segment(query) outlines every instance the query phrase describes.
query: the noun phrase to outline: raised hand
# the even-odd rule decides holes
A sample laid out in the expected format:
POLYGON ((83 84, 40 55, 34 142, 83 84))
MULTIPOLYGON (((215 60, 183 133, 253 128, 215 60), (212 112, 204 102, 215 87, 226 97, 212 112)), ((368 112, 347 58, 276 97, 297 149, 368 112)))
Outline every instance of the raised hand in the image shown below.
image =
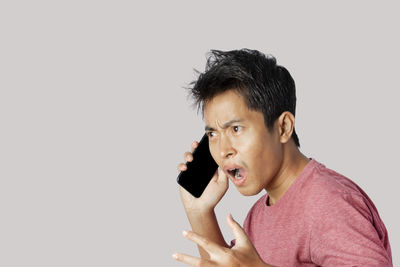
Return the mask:
POLYGON ((253 245, 241 226, 234 220, 231 215, 228 215, 227 222, 233 233, 236 239, 235 244, 232 248, 227 248, 219 245, 205 237, 194 232, 188 231, 184 231, 183 234, 186 238, 194 242, 208 253, 209 258, 205 259, 179 253, 173 254, 173 257, 177 260, 192 266, 225 266, 230 267, 249 266, 253 267, 264 266, 271 266, 263 262, 253 245))

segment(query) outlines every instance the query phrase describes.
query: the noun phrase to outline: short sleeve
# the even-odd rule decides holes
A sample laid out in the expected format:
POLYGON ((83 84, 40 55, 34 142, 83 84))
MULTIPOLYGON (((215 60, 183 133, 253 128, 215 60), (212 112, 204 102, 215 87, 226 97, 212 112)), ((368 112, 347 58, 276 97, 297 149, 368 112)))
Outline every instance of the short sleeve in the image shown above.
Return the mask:
POLYGON ((310 253, 312 261, 321 266, 392 266, 391 258, 387 250, 384 246, 383 239, 387 238, 387 233, 381 220, 376 220, 369 204, 369 200, 362 195, 346 193, 334 197, 322 198, 321 201, 316 203, 318 217, 313 218, 313 224, 311 228, 310 239, 310 253), (382 225, 385 232, 382 232, 382 225))

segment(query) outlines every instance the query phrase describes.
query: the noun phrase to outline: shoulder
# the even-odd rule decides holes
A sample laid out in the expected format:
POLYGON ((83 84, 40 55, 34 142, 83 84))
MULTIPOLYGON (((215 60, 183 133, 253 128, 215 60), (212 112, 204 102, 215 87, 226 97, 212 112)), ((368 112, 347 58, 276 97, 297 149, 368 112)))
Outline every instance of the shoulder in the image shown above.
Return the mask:
POLYGON ((353 181, 341 174, 333 170, 328 168, 324 165, 314 160, 314 166, 309 176, 308 180, 307 185, 313 188, 332 192, 333 193, 360 193, 360 189, 353 181))
POLYGON ((370 201, 366 194, 358 185, 348 178, 337 172, 326 167, 323 164, 316 162, 315 166, 304 185, 302 191, 307 193, 307 197, 312 204, 318 208, 319 205, 332 205, 332 203, 342 199, 348 201, 346 202, 357 204, 360 200, 365 199, 366 201, 370 201))
POLYGON ((318 224, 327 220, 327 216, 338 219, 342 216, 346 216, 350 214, 355 215, 371 222, 373 221, 373 214, 376 210, 375 206, 364 191, 356 184, 348 178, 341 174, 326 167, 322 164, 314 160, 314 165, 312 169, 308 174, 301 186, 297 191, 297 200, 301 202, 302 211, 304 218, 308 224, 318 224))
POLYGON ((334 263, 340 265, 348 261, 363 263, 365 265, 372 263, 382 266, 381 263, 386 263, 390 261, 390 246, 387 240, 387 231, 373 203, 364 191, 352 181, 346 177, 334 171, 327 168, 323 164, 318 164, 307 186, 305 186, 306 192, 310 195, 307 199, 308 217, 311 224, 310 241, 311 246, 310 249, 316 260, 322 264, 334 263), (330 254, 330 251, 341 256, 339 257, 330 254))

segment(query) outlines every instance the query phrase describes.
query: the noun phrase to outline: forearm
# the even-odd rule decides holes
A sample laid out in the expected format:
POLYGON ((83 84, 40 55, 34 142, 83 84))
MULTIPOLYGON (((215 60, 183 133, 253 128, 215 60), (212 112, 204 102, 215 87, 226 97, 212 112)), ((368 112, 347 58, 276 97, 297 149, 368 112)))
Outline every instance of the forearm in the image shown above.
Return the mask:
MULTIPOLYGON (((193 231, 222 246, 229 247, 228 246, 223 237, 219 226, 217 220, 214 210, 208 210, 210 211, 194 212, 186 212, 188 218, 193 231)), ((198 247, 201 258, 209 258, 209 254, 199 246, 198 247)))

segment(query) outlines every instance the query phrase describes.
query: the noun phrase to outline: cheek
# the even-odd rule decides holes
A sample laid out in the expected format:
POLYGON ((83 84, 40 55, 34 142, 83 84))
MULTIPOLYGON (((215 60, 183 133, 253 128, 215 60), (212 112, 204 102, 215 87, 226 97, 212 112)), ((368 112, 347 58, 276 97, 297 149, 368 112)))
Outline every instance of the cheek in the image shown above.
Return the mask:
POLYGON ((257 156, 261 159, 268 164, 273 164, 281 159, 282 155, 282 151, 280 145, 276 143, 272 142, 267 142, 269 143, 264 144, 263 149, 259 151, 261 153, 257 156))
POLYGON ((251 158, 256 158, 262 156, 265 152, 269 152, 270 148, 268 144, 264 139, 259 136, 253 134, 253 135, 247 137, 242 139, 241 141, 238 145, 239 151, 244 155, 251 158))
POLYGON ((253 143, 250 144, 250 140, 248 143, 245 147, 247 147, 242 151, 246 156, 246 160, 250 161, 247 163, 251 165, 257 169, 273 168, 273 166, 277 163, 275 162, 279 162, 282 156, 282 152, 280 148, 279 143, 277 143, 272 140, 268 140, 265 138, 255 138, 253 143))

